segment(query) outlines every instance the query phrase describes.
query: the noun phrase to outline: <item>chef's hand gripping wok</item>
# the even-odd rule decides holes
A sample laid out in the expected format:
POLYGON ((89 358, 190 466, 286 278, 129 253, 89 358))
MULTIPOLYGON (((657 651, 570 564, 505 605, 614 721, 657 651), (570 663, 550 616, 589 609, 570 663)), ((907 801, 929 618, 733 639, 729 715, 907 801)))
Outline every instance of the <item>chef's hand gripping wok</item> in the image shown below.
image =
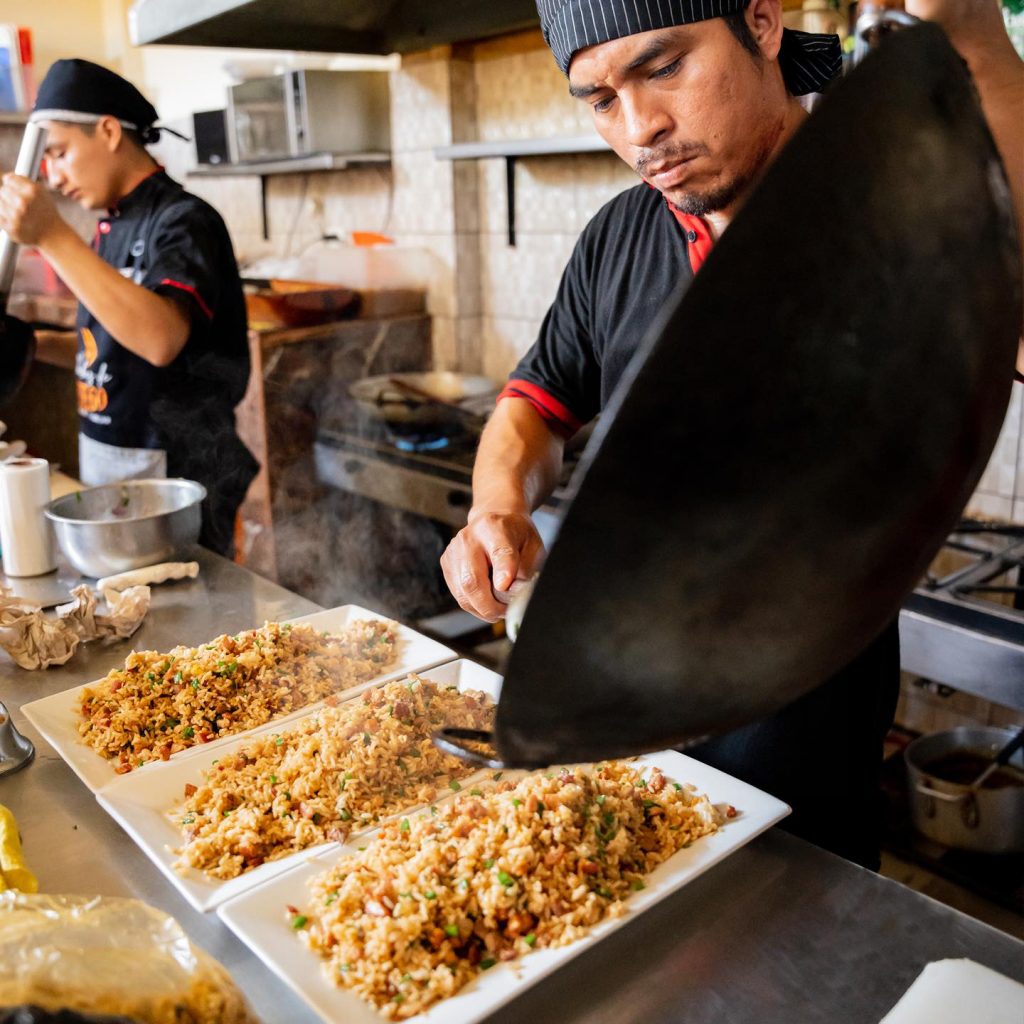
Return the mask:
MULTIPOLYGON (((35 336, 31 326, 6 312, 15 270, 18 245, 6 232, 0 232, 0 406, 7 402, 22 386, 28 374, 35 353, 35 336)), ((32 180, 36 179, 45 145, 46 131, 40 125, 30 122, 26 126, 15 168, 16 173, 32 180)))
POLYGON ((492 736, 447 731, 437 739, 447 750, 486 764, 528 767, 617 757, 686 744, 770 714, 822 682, 863 649, 891 620, 962 511, 985 465, 1006 410, 1021 319, 1020 258, 1006 180, 963 64, 937 27, 922 24, 893 35, 835 88, 772 166, 682 299, 669 303, 659 328, 643 341, 572 479, 572 501, 535 589, 508 666, 492 736), (470 741, 491 740, 494 750, 483 753, 470 741))

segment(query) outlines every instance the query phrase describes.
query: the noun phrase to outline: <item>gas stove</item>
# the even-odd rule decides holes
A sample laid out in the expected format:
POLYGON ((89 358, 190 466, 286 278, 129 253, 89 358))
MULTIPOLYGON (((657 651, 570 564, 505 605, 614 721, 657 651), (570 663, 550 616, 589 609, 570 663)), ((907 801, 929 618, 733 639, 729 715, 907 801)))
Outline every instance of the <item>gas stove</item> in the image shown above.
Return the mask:
POLYGON ((900 618, 901 660, 906 671, 1024 712, 1024 527, 966 519, 948 539, 923 580, 905 602, 900 618))
MULTIPOLYGON (((317 476, 321 483, 404 511, 426 516, 458 530, 465 526, 472 499, 472 473, 479 435, 471 430, 443 434, 394 434, 385 427, 359 430, 338 426, 321 428, 313 445, 317 476)), ((563 499, 565 486, 577 460, 575 453, 569 453, 564 464, 560 485, 542 508, 541 517, 556 510, 563 499)))
MULTIPOLYGON (((925 578, 905 601, 900 616, 901 660, 904 671, 1024 712, 1024 527, 965 519, 948 539, 925 578)), ((460 430, 440 436, 393 435, 386 426, 342 416, 320 429, 314 448, 317 476, 324 485, 438 522, 456 531, 465 526, 472 499, 472 472, 479 436, 472 430, 460 430)), ((546 542, 557 528, 557 510, 579 453, 568 451, 561 484, 536 518, 546 542)))

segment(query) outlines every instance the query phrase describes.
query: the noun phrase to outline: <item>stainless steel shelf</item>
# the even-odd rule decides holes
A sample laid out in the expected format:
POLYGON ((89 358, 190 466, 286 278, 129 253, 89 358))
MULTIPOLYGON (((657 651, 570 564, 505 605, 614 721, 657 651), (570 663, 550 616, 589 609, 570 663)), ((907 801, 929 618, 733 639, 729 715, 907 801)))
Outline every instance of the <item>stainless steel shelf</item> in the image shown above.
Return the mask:
POLYGON ((189 171, 188 175, 201 176, 260 176, 342 170, 356 168, 390 166, 391 153, 375 153, 349 154, 319 153, 303 157, 234 164, 200 165, 189 171))
POLYGON ((538 138, 461 143, 435 148, 435 158, 452 160, 521 157, 576 154, 594 152, 612 152, 607 143, 597 135, 574 137, 538 138))
POLYGON ((235 164, 199 165, 186 173, 191 176, 208 177, 252 176, 260 179, 261 224, 263 240, 268 240, 269 236, 266 191, 266 181, 268 176, 336 171, 374 167, 380 168, 389 167, 391 162, 390 152, 352 154, 318 153, 304 157, 235 164))

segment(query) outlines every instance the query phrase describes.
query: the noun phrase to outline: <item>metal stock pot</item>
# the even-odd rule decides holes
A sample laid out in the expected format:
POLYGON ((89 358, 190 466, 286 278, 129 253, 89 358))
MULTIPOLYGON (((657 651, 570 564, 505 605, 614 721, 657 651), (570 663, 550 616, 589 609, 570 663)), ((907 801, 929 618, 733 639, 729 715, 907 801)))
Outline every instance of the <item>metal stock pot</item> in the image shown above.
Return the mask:
POLYGON ((922 834, 945 846, 987 853, 1004 853, 1024 850, 1024 751, 1020 750, 1010 759, 1008 769, 998 769, 994 777, 995 783, 972 792, 968 784, 1015 734, 1017 730, 989 727, 961 727, 923 736, 910 743, 904 753, 910 784, 909 800, 913 824, 922 834))

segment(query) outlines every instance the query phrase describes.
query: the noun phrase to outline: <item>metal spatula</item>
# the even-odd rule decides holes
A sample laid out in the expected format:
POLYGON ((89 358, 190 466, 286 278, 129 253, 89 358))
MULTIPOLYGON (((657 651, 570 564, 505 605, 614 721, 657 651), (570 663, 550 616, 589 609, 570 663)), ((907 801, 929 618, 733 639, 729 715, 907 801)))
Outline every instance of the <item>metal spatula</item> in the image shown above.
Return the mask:
MULTIPOLYGON (((6 312, 15 270, 18 245, 6 232, 0 232, 0 406, 7 402, 23 385, 34 358, 35 346, 35 335, 30 325, 6 312)), ((45 146, 46 132, 39 124, 30 123, 26 125, 14 172, 35 181, 45 146)))
MULTIPOLYGON (((1006 181, 964 65, 938 28, 923 24, 892 36, 836 87, 774 164, 682 298, 669 303, 658 326, 640 345, 572 481, 573 499, 534 591, 508 665, 489 754, 477 760, 527 767, 629 755, 688 743, 767 715, 819 684, 855 656, 889 623, 961 512, 985 465, 1006 411, 1021 320, 1020 259, 1006 181)), ((473 751, 458 733, 448 733, 446 749, 473 751)))

